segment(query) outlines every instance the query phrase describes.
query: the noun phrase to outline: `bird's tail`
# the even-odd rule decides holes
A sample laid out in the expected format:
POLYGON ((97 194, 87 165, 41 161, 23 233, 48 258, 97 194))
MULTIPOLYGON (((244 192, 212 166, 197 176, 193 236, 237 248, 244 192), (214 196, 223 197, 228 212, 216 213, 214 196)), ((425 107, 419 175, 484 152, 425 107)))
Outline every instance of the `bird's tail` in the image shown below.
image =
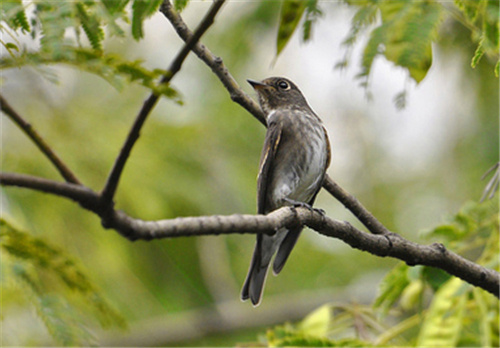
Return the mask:
POLYGON ((273 263, 273 271, 274 275, 279 274, 283 268, 288 258, 298 239, 303 228, 299 227, 294 229, 289 230, 285 237, 279 246, 279 248, 273 263))
POLYGON ((258 306, 261 300, 264 286, 270 261, 270 259, 264 260, 262 256, 262 251, 261 242, 258 237, 257 243, 255 247, 252 259, 248 273, 242 289, 241 295, 241 299, 244 301, 250 298, 251 301, 254 306, 258 306))

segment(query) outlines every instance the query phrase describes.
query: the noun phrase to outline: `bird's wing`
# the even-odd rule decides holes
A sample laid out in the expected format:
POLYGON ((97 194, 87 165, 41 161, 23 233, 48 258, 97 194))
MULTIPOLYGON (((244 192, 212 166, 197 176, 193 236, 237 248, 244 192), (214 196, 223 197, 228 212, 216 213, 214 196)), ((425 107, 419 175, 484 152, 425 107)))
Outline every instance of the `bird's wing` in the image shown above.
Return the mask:
POLYGON ((325 127, 323 127, 324 134, 326 139, 327 149, 327 156, 325 170, 325 175, 327 170, 330 164, 331 160, 331 147, 328 134, 325 127))
MULTIPOLYGON (((275 275, 279 274, 286 262, 299 237, 302 230, 302 227, 290 229, 286 236, 280 245, 273 264, 273 271, 275 275)), ((311 206, 314 204, 315 199, 321 188, 326 174, 326 170, 329 166, 331 159, 331 151, 330 144, 327 132, 323 126, 323 130, 325 135, 327 148, 326 149, 325 168, 324 166, 323 176, 319 182, 318 186, 315 192, 311 198, 307 203, 311 206)))
POLYGON ((277 152, 278 147, 282 138, 282 127, 280 123, 276 122, 270 122, 267 132, 261 156, 259 174, 258 173, 257 194, 257 198, 258 214, 266 214, 268 207, 266 206, 267 190, 272 178, 272 165, 277 152))

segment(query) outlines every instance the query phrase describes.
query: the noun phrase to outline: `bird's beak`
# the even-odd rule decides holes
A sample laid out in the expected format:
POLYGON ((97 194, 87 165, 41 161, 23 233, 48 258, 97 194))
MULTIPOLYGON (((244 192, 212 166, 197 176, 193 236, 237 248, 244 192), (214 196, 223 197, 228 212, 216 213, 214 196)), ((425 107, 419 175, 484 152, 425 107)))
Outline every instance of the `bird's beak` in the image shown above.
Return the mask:
POLYGON ((255 90, 259 90, 261 88, 267 87, 268 85, 261 82, 249 79, 247 79, 247 81, 255 90))

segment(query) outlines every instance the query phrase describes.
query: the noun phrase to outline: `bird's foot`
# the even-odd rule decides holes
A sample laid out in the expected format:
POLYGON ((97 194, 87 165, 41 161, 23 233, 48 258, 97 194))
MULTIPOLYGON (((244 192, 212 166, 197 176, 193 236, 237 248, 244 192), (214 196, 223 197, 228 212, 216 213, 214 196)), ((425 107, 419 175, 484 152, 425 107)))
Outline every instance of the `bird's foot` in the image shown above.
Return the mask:
POLYGON ((290 205, 295 208, 299 208, 300 207, 305 208, 311 211, 314 211, 318 213, 323 216, 325 216, 325 211, 322 209, 317 208, 313 208, 310 204, 303 202, 293 200, 289 198, 284 198, 283 200, 290 205))

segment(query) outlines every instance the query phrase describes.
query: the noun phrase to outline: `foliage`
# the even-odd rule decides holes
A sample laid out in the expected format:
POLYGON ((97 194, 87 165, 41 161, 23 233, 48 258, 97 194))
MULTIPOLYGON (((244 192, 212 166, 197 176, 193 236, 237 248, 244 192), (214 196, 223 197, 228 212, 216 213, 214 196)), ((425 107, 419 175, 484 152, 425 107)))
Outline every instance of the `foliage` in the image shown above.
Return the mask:
MULTIPOLYGON (((471 64, 474 68, 484 54, 496 62, 495 73, 498 78, 499 61, 499 2, 495 0, 455 0, 456 6, 452 8, 445 2, 435 0, 423 1, 410 1, 344 0, 348 5, 357 9, 352 21, 350 32, 343 43, 347 51, 344 60, 336 65, 341 68, 347 66, 352 48, 362 34, 369 33, 369 39, 364 47, 359 76, 362 86, 368 87, 369 79, 376 56, 382 55, 391 62, 407 70, 410 77, 419 84, 425 77, 432 64, 432 49, 431 44, 437 40, 439 30, 444 19, 452 15, 473 31, 471 40, 478 45, 471 64)), ((280 53, 298 26, 300 19, 304 16, 303 31, 303 38, 306 42, 310 37, 311 28, 321 11, 318 7, 317 1, 301 1, 283 0, 277 36, 277 54, 280 53)), ((402 92, 396 96, 396 102, 400 107, 404 106, 406 94, 402 92)))
MULTIPOLYGON (((430 267, 410 267, 401 263, 386 276, 381 285, 381 292, 374 304, 375 308, 381 308, 385 312, 399 300, 399 308, 407 312, 413 309, 418 311, 413 316, 415 320, 423 314, 420 330, 416 339, 416 346, 454 346, 458 345, 483 346, 485 341, 490 343, 485 346, 498 345, 499 340, 498 325, 499 316, 498 299, 491 295, 443 272, 430 267), (423 311, 425 296, 432 296, 429 308, 423 311)), ((495 270, 499 270, 499 237, 498 200, 492 200, 482 203, 467 202, 459 212, 445 223, 425 232, 424 236, 429 239, 438 239, 455 252, 470 255, 477 255, 477 263, 495 270)), ((386 342, 397 337, 386 334, 382 340, 386 342)), ((405 324, 412 321, 410 317, 405 324)))
POLYGON ((189 1, 190 0, 174 0, 174 6, 177 11, 182 11, 187 5, 189 1))
POLYGON ((318 6, 318 0, 309 0, 305 1, 297 0, 283 0, 279 17, 280 18, 277 36, 277 55, 279 55, 286 45, 295 31, 301 19, 304 15, 305 19, 303 25, 303 40, 306 41, 310 39, 312 27, 315 22, 322 13, 318 6))
POLYGON ((4 220, 0 218, 0 245, 2 249, 2 294, 11 293, 17 297, 21 295, 36 308, 36 313, 45 326, 52 337, 57 343, 66 346, 81 345, 95 345, 95 340, 85 323, 89 316, 104 328, 115 326, 125 328, 126 324, 123 318, 103 296, 90 279, 85 270, 61 249, 17 229, 4 220))
MULTIPOLYGON (((373 309, 357 305, 324 305, 310 314, 299 323, 294 325, 288 323, 268 330, 264 342, 268 347, 287 346, 350 347, 365 346, 409 346, 428 347, 478 346, 489 347, 499 345, 499 312, 498 299, 481 289, 472 286, 442 271, 422 266, 412 267, 400 262, 386 276, 380 285, 380 293, 374 302, 373 309), (388 317, 389 313, 396 321, 400 316, 398 324, 385 323, 383 319, 388 317), (380 309, 382 314, 378 319, 376 314, 380 309), (425 309, 425 303, 431 303, 425 309)), ((478 264, 499 270, 499 237, 498 200, 493 200, 480 204, 468 202, 449 222, 426 232, 428 238, 439 236, 440 240, 447 239, 450 248, 464 252, 471 248, 479 250, 478 264)))
POLYGON ((379 15, 381 23, 375 28, 371 30, 370 37, 364 49, 359 77, 363 80, 364 85, 368 85, 368 80, 374 60, 380 54, 393 63, 407 69, 410 75, 417 83, 421 82, 426 75, 432 63, 432 52, 431 43, 436 37, 438 27, 442 19, 442 5, 436 2, 418 1, 407 1, 385 2, 366 1, 361 3, 355 2, 356 6, 361 6, 353 19, 351 32, 344 42, 347 47, 355 43, 360 32, 373 27, 379 15))
MULTIPOLYGON (((21 298, 31 304, 58 344, 90 345, 96 343, 86 324, 95 319, 103 325, 121 325, 122 321, 74 260, 45 241, 60 238, 62 242, 70 229, 75 244, 88 243, 91 247, 82 249, 82 260, 98 269, 93 275, 132 320, 211 304, 213 300, 199 265, 216 260, 230 270, 221 283, 228 288, 241 286, 239 276, 245 272, 248 260, 241 256, 246 250, 241 236, 217 237, 220 246, 203 259, 197 247, 204 239, 185 239, 131 244, 112 233, 104 233, 95 218, 63 203, 55 208, 46 196, 5 190, 10 211, 22 207, 20 216, 51 237, 41 240, 2 223, 2 289, 10 301, 21 298)), ((219 213, 253 212, 255 178, 262 128, 236 113, 244 112, 230 102, 216 79, 208 79, 194 87, 185 99, 194 98, 189 108, 169 110, 149 123, 127 167, 117 200, 121 208, 143 219, 219 213)), ((445 273, 429 267, 410 267, 401 263, 392 270, 380 285, 380 295, 375 302, 376 313, 370 308, 354 305, 325 305, 296 325, 288 324, 270 329, 263 341, 270 346, 361 346, 417 343, 498 346, 498 302, 490 295, 456 280, 445 273), (435 332, 431 322, 449 330, 435 332), (386 315, 382 320, 374 314, 379 312, 386 315)), ((110 38, 130 36, 137 40, 150 35, 142 26, 160 2, 113 0, 63 2, 64 6, 54 5, 54 1, 9 1, 2 1, 0 30, 12 38, 11 42, 1 42, 9 55, 0 59, 1 69, 34 66, 40 73, 42 65, 65 64, 99 76, 118 88, 134 82, 180 102, 179 94, 168 86, 160 86, 155 82, 166 71, 146 68, 141 61, 132 61, 106 50, 110 38), (20 42, 23 35, 31 35, 40 45, 39 51, 29 51, 20 42)), ((410 1, 392 2, 402 14, 390 11, 390 1, 348 1, 356 10, 351 31, 344 44, 348 52, 364 33, 368 32, 373 56, 366 60, 369 75, 378 55, 391 59, 417 77, 425 76, 432 54, 426 51, 440 26, 440 20, 450 14, 472 30, 471 40, 478 45, 473 61, 473 67, 482 59, 498 60, 497 19, 494 15, 496 3, 489 1, 456 1, 457 8, 451 11, 451 3, 441 9, 438 1, 410 1), (398 47, 398 26, 400 34, 417 41, 420 51, 402 41, 398 47), (426 30, 411 32, 409 24, 424 25, 426 30), (375 34, 377 30, 382 37, 377 51, 375 34)), ((131 88, 112 98, 105 94, 101 85, 92 80, 89 87, 76 87, 68 103, 43 111, 35 101, 20 105, 27 116, 40 116, 35 122, 89 186, 99 188, 129 126, 125 117, 140 104, 142 95, 131 88)), ((302 40, 309 41, 315 23, 322 13, 321 1, 309 0, 302 4, 279 8, 276 2, 260 2, 258 11, 249 11, 207 45, 221 56, 237 80, 248 76, 249 71, 240 71, 249 60, 256 69, 254 44, 260 40, 248 33, 266 35, 280 17, 279 54, 295 32, 302 28, 302 40), (285 10, 289 12, 292 20, 284 20, 285 10)), ((374 260, 373 256, 354 254, 356 261, 346 264, 344 253, 320 252, 317 247, 304 243, 296 252, 293 276, 281 275, 282 288, 268 283, 268 293, 344 285, 359 275, 379 271, 383 260, 374 260)), ((425 233, 430 238, 445 242, 450 249, 464 254, 486 266, 498 269, 498 221, 492 201, 484 205, 468 204, 451 221, 425 233)), ((8 145, 2 154, 5 168, 46 176, 54 175, 43 161, 22 146, 8 145)), ((388 188, 384 186, 385 201, 375 207, 391 217, 381 221, 395 220, 395 210, 388 188)), ((173 2, 178 12, 187 6, 188 0, 178 0, 173 2)), ((472 192, 476 184, 461 185, 462 194, 472 192)), ((498 153, 491 151, 482 165, 498 153)), ((375 175, 369 183, 376 190, 375 175)), ((402 187, 391 182, 392 191, 402 187)), ((469 146, 477 159, 477 148, 469 146)), ((398 99, 404 104, 405 93, 398 99)), ((491 141, 481 133, 481 139, 491 141)))
POLYGON ((499 52, 499 20, 500 2, 493 0, 455 0, 455 3, 460 10, 465 24, 471 29, 472 39, 478 45, 471 63, 472 68, 476 67, 480 59, 485 55, 496 62, 495 69, 495 73, 498 78, 499 74, 499 67, 500 63, 499 52))
POLYGON ((311 313, 299 323, 294 325, 289 323, 269 329, 263 339, 264 343, 269 347, 370 347, 374 346, 366 340, 355 338, 337 338, 340 333, 357 325, 368 325, 375 321, 367 309, 359 306, 339 306, 328 304, 319 308, 311 313))
POLYGON ((162 1, 134 0, 131 7, 131 19, 126 9, 129 0, 113 1, 108 0, 96 1, 68 1, 58 2, 43 0, 25 4, 20 1, 3 2, 0 12, 0 18, 6 25, 0 26, 1 31, 10 35, 15 42, 2 42, 9 55, 0 58, 0 69, 7 69, 15 67, 65 64, 100 76, 117 88, 121 88, 128 82, 135 81, 159 94, 166 96, 180 102, 179 94, 172 87, 156 82, 166 71, 159 69, 147 69, 140 60, 130 61, 116 54, 105 53, 103 46, 107 31, 108 36, 125 37, 125 32, 119 23, 131 23, 131 35, 136 41, 144 37, 143 22, 156 12, 162 1), (40 42, 40 50, 32 51, 22 45, 17 38, 28 33, 40 42), (30 26, 26 12, 31 7, 35 8, 30 26), (81 36, 82 29, 90 44, 88 48, 82 43, 81 36), (75 40, 70 37, 70 32, 74 33, 75 40))

